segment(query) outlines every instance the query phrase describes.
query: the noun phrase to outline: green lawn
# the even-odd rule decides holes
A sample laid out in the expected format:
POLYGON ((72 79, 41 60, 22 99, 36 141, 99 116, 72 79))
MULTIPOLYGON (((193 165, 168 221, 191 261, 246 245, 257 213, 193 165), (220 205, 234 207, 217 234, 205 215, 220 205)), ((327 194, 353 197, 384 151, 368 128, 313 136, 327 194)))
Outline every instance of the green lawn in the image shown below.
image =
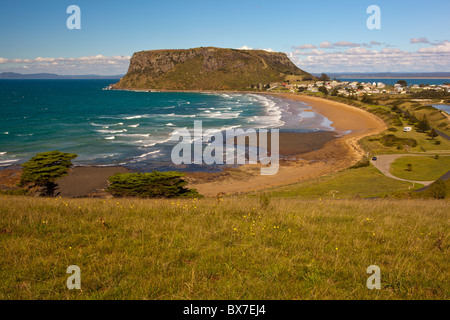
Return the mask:
POLYGON ((397 159, 392 163, 391 168, 391 173, 396 176, 400 178, 411 180, 420 181, 430 181, 435 180, 450 170, 450 156, 441 156, 437 159, 434 158, 434 156, 424 157, 401 157, 397 159), (408 163, 412 165, 412 171, 406 171, 408 163))
MULTIPOLYGON (((407 191, 413 185, 410 183, 392 179, 385 176, 372 166, 355 169, 349 169, 333 174, 309 181, 294 184, 278 188, 263 192, 275 197, 324 198, 333 198, 333 192, 335 198, 343 199, 347 198, 362 197, 360 198, 382 196, 399 191, 407 191)), ((423 186, 415 184, 415 190, 423 186)))

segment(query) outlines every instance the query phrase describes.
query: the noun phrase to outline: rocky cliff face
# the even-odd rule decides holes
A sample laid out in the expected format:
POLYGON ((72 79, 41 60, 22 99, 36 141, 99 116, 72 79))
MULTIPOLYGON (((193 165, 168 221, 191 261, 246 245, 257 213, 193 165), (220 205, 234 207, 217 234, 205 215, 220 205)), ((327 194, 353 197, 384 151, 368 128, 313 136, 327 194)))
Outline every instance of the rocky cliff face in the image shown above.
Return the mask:
POLYGON ((261 50, 246 50, 226 49, 210 47, 178 50, 157 50, 137 52, 132 56, 128 72, 114 87, 118 89, 156 89, 179 90, 243 90, 285 80, 286 76, 293 75, 301 77, 313 77, 308 73, 303 71, 295 66, 284 53, 274 53, 261 50))

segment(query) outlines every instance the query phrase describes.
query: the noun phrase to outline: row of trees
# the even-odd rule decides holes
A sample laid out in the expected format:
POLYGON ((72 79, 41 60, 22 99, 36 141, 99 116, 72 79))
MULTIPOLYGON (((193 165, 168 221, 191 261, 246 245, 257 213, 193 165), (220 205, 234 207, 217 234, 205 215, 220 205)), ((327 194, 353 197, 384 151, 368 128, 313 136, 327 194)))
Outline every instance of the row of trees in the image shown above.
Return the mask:
MULTIPOLYGON (((181 197, 201 197, 195 189, 186 188, 187 182, 183 179, 184 173, 174 171, 166 172, 153 171, 152 173, 136 173, 118 174, 114 175, 109 178, 110 185, 107 190, 113 195, 119 197, 128 197, 159 198, 164 197, 168 198, 181 197)), ((77 154, 69 153, 64 153, 57 151, 51 151, 38 154, 22 165, 23 171, 20 184, 23 187, 29 184, 44 188, 43 194, 47 196, 54 196, 57 185, 57 180, 67 175, 72 164, 72 160, 77 158, 77 154)))

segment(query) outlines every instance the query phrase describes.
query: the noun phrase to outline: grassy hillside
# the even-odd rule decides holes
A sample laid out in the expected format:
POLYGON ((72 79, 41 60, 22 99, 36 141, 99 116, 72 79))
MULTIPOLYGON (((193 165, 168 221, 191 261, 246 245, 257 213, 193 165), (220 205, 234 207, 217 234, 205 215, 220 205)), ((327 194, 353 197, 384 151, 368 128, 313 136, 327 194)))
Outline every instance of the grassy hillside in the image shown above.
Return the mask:
POLYGON ((210 199, 176 201, 148 200, 51 199, 2 196, 0 202, 0 246, 1 250, 0 271, 0 299, 17 299, 449 299, 449 244, 447 235, 449 231, 448 201, 403 200, 395 201, 382 200, 370 201, 341 200, 337 201, 303 200, 284 200, 260 201, 256 199, 225 199, 221 201, 210 199), (368 290, 366 268, 374 263, 381 268, 381 290, 368 290), (81 269, 81 290, 68 290, 66 268, 70 265, 78 265, 81 269))
MULTIPOLYGON (((371 165, 370 167, 365 167, 354 169, 349 169, 315 179, 272 189, 262 192, 274 197, 282 197, 280 198, 292 197, 309 198, 338 199, 364 198, 385 196, 394 192, 412 190, 412 183, 392 179, 385 176, 371 165)), ((415 184, 414 189, 418 189, 424 186, 415 184)))

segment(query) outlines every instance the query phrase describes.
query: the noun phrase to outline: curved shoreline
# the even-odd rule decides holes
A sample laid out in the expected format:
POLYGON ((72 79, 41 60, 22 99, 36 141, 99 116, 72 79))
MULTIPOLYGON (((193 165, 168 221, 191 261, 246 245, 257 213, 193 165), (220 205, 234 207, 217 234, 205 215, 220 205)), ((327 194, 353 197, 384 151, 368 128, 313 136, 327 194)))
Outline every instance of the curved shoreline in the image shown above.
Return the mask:
MULTIPOLYGON (((237 169, 227 170, 222 174, 207 173, 187 174, 190 180, 189 187, 195 188, 202 194, 206 196, 215 196, 220 193, 229 194, 244 193, 286 185, 312 179, 347 168, 361 159, 364 153, 356 142, 362 138, 386 130, 386 126, 382 120, 374 115, 352 106, 337 102, 319 98, 294 94, 261 93, 257 94, 266 94, 283 99, 304 102, 311 106, 311 110, 324 116, 332 122, 331 126, 342 136, 327 142, 321 146, 316 146, 321 149, 297 154, 289 160, 280 159, 280 167, 277 175, 267 176, 260 176, 261 165, 243 165, 237 169)), ((72 169, 69 175, 60 180, 60 190, 62 196, 71 197, 87 196, 105 188, 108 175, 117 172, 124 172, 129 170, 124 167, 116 166, 99 167, 95 166, 83 166, 72 169), (86 193, 87 188, 92 191, 86 193)), ((301 133, 286 134, 291 149, 301 153, 300 143, 311 146, 306 135, 301 133)), ((312 138, 315 143, 322 138, 312 138)))
POLYGON ((297 155, 297 160, 281 163, 278 173, 272 176, 264 176, 258 175, 260 165, 244 165, 239 168, 240 173, 231 176, 222 180, 204 183, 193 183, 189 185, 205 196, 214 196, 220 193, 225 194, 231 194, 251 192, 295 183, 312 179, 347 168, 359 161, 364 155, 364 151, 358 146, 358 141, 364 137, 382 132, 387 129, 386 124, 379 118, 368 112, 346 104, 314 97, 292 94, 280 94, 270 93, 270 95, 287 99, 308 103, 314 111, 326 117, 333 122, 332 127, 342 133, 351 132, 335 140, 328 142, 321 149, 297 155))

